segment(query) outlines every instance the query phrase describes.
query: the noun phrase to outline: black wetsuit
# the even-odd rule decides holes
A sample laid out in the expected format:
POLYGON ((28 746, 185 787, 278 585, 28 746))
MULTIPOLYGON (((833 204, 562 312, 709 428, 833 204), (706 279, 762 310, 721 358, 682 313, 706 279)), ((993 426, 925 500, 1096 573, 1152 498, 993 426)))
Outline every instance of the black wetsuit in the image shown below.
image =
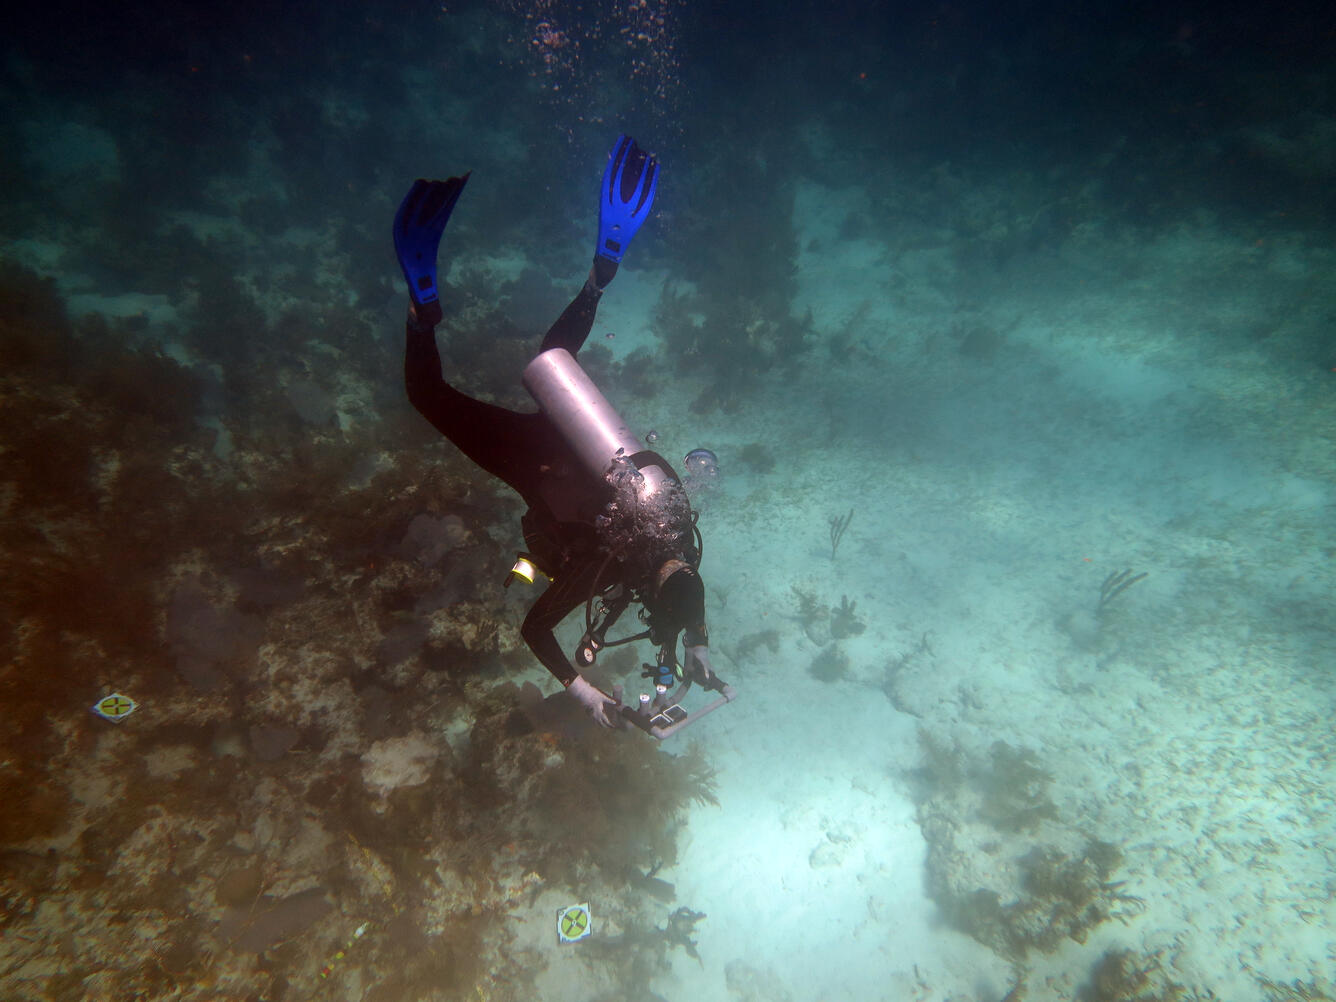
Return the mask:
MULTIPOLYGON (((584 603, 597 591, 618 583, 639 589, 644 583, 625 581, 623 568, 600 550, 594 521, 613 495, 609 485, 590 475, 560 432, 542 412, 519 413, 472 398, 450 386, 443 378, 433 327, 416 327, 410 315, 405 363, 405 379, 409 400, 426 419, 476 463, 514 488, 530 507, 521 521, 526 545, 538 565, 553 581, 528 612, 520 633, 541 663, 567 687, 579 675, 556 640, 553 630, 572 611, 584 603)), ((587 283, 544 337, 540 351, 561 347, 576 356, 590 333, 601 293, 587 283)), ((653 460, 671 474, 670 466, 656 455, 653 460)))

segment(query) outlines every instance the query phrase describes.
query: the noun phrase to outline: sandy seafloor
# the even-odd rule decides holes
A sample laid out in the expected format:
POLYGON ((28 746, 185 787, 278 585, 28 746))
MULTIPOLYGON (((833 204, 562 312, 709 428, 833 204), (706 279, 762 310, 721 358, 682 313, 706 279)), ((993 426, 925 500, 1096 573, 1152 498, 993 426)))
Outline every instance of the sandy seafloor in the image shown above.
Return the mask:
MULTIPOLYGON (((812 313, 811 348, 793 370, 772 369, 731 412, 690 408, 699 388, 665 358, 654 315, 663 283, 684 283, 661 259, 642 267, 634 253, 659 237, 651 223, 603 301, 594 337, 620 360, 645 347, 665 368, 661 392, 642 399, 608 388, 629 421, 673 461, 702 445, 720 456, 718 481, 698 488, 714 665, 740 698, 671 741, 700 740, 716 773, 718 805, 694 804, 679 835, 679 861, 659 874, 700 919, 695 957, 674 948, 644 997, 751 1002, 998 1000, 1093 998, 1173 998, 1171 985, 1218 1000, 1336 996, 1336 776, 1335 772, 1336 370, 1276 347, 1332 326, 1336 248, 1282 224, 1250 233, 1207 211, 1138 230, 1098 211, 1037 251, 982 261, 961 256, 966 237, 918 218, 848 236, 841 223, 868 212, 869 187, 836 187, 794 168, 795 293, 791 314, 812 313), (1122 852, 1099 891, 1106 914, 1079 937, 1009 957, 970 936, 942 912, 941 884, 994 890, 1005 905, 1022 888, 1015 862, 1038 845, 1077 858, 1101 842, 1122 852), (1098 959, 1120 949, 1159 967, 1145 995, 1088 995, 1098 959), (999 741, 1030 756, 1029 786, 988 798, 999 741), (831 608, 850 600, 862 632, 832 639, 828 612, 804 620, 795 588, 831 608), (848 657, 843 677, 823 681, 809 669, 831 646, 848 657), (1124 569, 1145 576, 1098 611, 1102 583, 1124 569), (776 459, 767 473, 736 458, 758 442, 776 459), (986 812, 1030 809, 1034 817, 1008 830, 986 812), (833 553, 828 520, 853 513, 833 553)), ((606 964, 555 940, 554 910, 587 899, 598 937, 611 904, 576 887, 548 886, 510 902, 512 945, 547 964, 535 977, 543 1002, 585 1002, 613 991, 606 964)), ((8 241, 2 254, 56 280, 72 315, 140 316, 168 354, 194 365, 191 347, 173 338, 179 302, 64 271, 58 237, 8 241)), ((450 280, 463 283, 481 253, 493 279, 535 266, 572 291, 584 277, 581 258, 562 276, 528 247, 492 239, 475 222, 451 248, 450 280)), ((341 259, 315 225, 284 231, 284 241, 316 257, 315 282, 329 290, 357 268, 379 269, 398 284, 388 252, 371 265, 341 259)), ((254 248, 272 239, 205 212, 179 219, 199 234, 227 232, 254 248)), ((977 204, 1006 204, 1000 190, 965 168, 944 187, 977 204)), ((344 431, 377 420, 364 387, 351 387, 339 407, 344 431)), ((372 312, 388 343, 398 344, 402 305, 372 312)), ((815 130, 804 141, 812 164, 841 154, 815 130)), ((879 189, 922 176, 864 165, 879 189)), ((273 317, 289 304, 280 285, 258 299, 273 317)), ((556 686, 539 666, 509 680, 556 686)), ((608 126, 580 124, 588 148, 608 126)), ((309 956, 337 941, 331 923, 309 956)), ((355 977, 330 983, 357 999, 355 977)), ((226 179, 240 190, 264 180, 226 179)))
MULTIPOLYGON (((1074 998, 1099 955, 1114 948, 1157 957, 1172 981, 1225 998, 1256 998, 1256 978, 1328 986, 1336 968, 1333 862, 1331 555, 1333 406, 1329 374, 1289 368, 1234 337, 1278 301, 1320 280, 1332 252, 1239 243, 1204 222, 1134 246, 1074 237, 1057 253, 974 286, 962 321, 962 275, 929 233, 908 231, 831 248, 832 206, 856 209, 863 192, 802 184, 794 208, 799 245, 823 248, 799 256, 796 312, 811 308, 816 331, 852 334, 849 358, 816 353, 737 414, 685 414, 690 387, 621 407, 671 457, 705 444, 722 457, 719 480, 698 494, 716 669, 738 687, 739 699, 686 732, 704 743, 717 773, 719 806, 693 807, 670 879, 681 902, 700 912, 699 959, 671 950, 672 969, 649 986, 663 998, 801 1000, 1002 999, 1022 971, 1030 998, 1074 998), (1118 843, 1125 853, 1117 876, 1135 903, 1077 943, 1011 963, 944 922, 925 885, 926 847, 909 781, 920 760, 920 729, 978 755, 997 740, 1033 750, 1052 777, 1053 826, 1118 843), (846 678, 820 682, 807 669, 822 647, 798 621, 795 586, 833 603, 847 595, 866 631, 839 643, 850 661, 846 678), (1149 575, 1093 619, 1104 577, 1126 567, 1149 575), (961 323, 1008 331, 982 358, 958 350, 961 323), (749 442, 767 443, 778 466, 763 477, 729 462, 749 442), (777 649, 738 653, 737 637, 777 629, 777 649), (854 517, 832 560, 828 518, 853 509, 854 517)), ((556 887, 512 908, 514 941, 548 961, 537 981, 546 1002, 579 1002, 605 990, 603 966, 554 941, 553 913, 573 896, 556 887)), ((655 343, 652 309, 666 275, 628 265, 607 295, 595 330, 619 358, 655 343)), ((142 310, 155 304, 74 296, 74 309, 142 310)))
MULTIPOLYGON (((941 922, 925 891, 925 845, 903 777, 918 760, 918 727, 982 748, 999 739, 1039 751, 1062 825, 1125 845, 1124 888, 1145 906, 1049 956, 1030 954, 1026 984, 1035 997, 1074 997, 1095 957, 1111 947, 1158 953, 1174 981, 1227 998, 1256 997, 1249 968, 1280 984, 1336 975, 1332 779, 1333 637, 1330 629, 1333 406, 1328 375, 1290 371, 1244 346, 1221 350, 1218 334, 1255 320, 1278 295, 1311 279, 1314 261, 1296 248, 1242 246, 1204 225, 1167 234, 1152 247, 1079 246, 997 280, 978 296, 977 320, 1010 330, 1004 346, 982 361, 933 345, 960 278, 908 233, 799 260, 800 299, 823 328, 855 323, 860 354, 846 363, 815 361, 744 413, 716 423, 673 414, 671 395, 638 419, 683 451, 706 442, 722 455, 753 439, 773 444, 781 472, 764 480, 726 469, 701 504, 718 671, 737 676, 740 700, 693 726, 719 769, 721 807, 695 808, 675 878, 680 899, 707 913, 700 962, 678 953, 665 997, 721 998, 747 981, 730 963, 755 969, 756 999, 1000 999, 1012 983, 1009 964, 941 922), (854 599, 868 630, 845 642, 852 663, 845 680, 817 682, 806 669, 819 650, 796 624, 791 587, 854 599), (1094 607, 1105 574, 1127 566, 1149 576, 1122 596, 1098 646, 1085 641, 1071 615, 1094 607), (729 657, 731 637, 773 625, 782 633, 778 650, 742 666, 729 657), (832 561, 826 518, 851 507, 856 514, 832 561)), ((800 244, 824 235, 829 205, 861 196, 807 185, 796 202, 800 244)), ((599 319, 627 350, 651 328, 619 286, 599 319)), ((544 982, 545 998, 578 999, 572 950, 544 982)), ((551 899, 539 899, 532 934, 547 936, 551 899)))

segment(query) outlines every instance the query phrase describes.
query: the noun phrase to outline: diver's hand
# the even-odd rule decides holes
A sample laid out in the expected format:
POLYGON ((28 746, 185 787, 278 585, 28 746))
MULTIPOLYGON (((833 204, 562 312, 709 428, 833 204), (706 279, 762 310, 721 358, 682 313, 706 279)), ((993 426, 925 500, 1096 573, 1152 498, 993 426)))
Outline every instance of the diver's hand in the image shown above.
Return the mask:
POLYGON ((691 678, 698 671, 707 682, 714 677, 712 666, 709 659, 708 647, 704 645, 696 645, 684 647, 685 658, 684 673, 687 678, 691 678))
POLYGON ((616 708, 616 704, 605 694, 582 677, 578 676, 566 689, 584 707, 594 721, 601 726, 609 728, 616 726, 608 716, 608 708, 616 708))

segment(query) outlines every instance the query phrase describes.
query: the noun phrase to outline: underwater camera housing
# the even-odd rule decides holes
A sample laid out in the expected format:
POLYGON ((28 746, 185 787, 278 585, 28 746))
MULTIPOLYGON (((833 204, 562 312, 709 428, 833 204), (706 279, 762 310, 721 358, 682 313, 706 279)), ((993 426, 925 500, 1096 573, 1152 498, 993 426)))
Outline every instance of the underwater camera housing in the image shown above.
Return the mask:
MULTIPOLYGON (((736 700, 736 690, 715 675, 707 679, 699 669, 688 675, 678 667, 671 648, 665 645, 660 647, 655 665, 643 664, 642 677, 653 680, 655 695, 641 694, 637 706, 624 705, 622 686, 614 687, 611 699, 615 704, 623 726, 632 725, 660 741, 665 739, 721 706, 736 700), (704 691, 719 693, 716 699, 691 711, 682 705, 694 683, 704 691)), ((574 652, 573 660, 582 669, 590 667, 605 648, 616 647, 651 638, 653 631, 649 629, 612 640, 606 639, 606 633, 626 610, 633 600, 632 590, 621 584, 614 584, 591 597, 586 606, 586 629, 574 652)))
POLYGON ((678 678, 679 684, 674 688, 662 683, 667 679, 676 676, 674 670, 665 666, 671 659, 671 652, 660 650, 659 666, 644 665, 643 677, 656 679, 655 696, 642 693, 636 706, 622 704, 622 687, 615 687, 613 694, 623 726, 634 726, 660 741, 664 740, 722 706, 735 700, 738 692, 716 675, 708 678, 698 671, 688 676, 678 678), (682 702, 692 688, 694 682, 704 691, 719 693, 714 700, 689 711, 682 702))
POLYGON ((664 740, 722 706, 735 700, 737 696, 736 690, 717 676, 706 679, 702 677, 683 679, 680 685, 670 692, 663 685, 656 686, 656 696, 652 698, 647 694, 642 694, 637 707, 622 705, 619 712, 623 721, 636 727, 658 740, 664 740), (692 687, 693 681, 697 682, 703 690, 717 692, 718 696, 712 701, 691 711, 682 706, 682 700, 692 687))

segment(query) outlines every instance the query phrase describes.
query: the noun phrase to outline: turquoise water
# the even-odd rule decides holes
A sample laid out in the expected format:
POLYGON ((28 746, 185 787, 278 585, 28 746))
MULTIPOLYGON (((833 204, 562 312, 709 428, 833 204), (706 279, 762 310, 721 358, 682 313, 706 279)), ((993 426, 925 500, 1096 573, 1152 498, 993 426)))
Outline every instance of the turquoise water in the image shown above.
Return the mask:
MULTIPOLYGON (((6 635, 0 737, 0 994, 12 999, 715 1000, 1279 999, 1336 997, 1332 858, 1336 313, 1331 19, 1324 9, 900 5, 699 8, 650 0, 642 4, 341 5, 29 12, 6 40, 0 84, 0 334, 6 635), (389 237, 394 210, 414 178, 472 174, 442 243, 439 345, 447 381, 504 407, 531 408, 518 375, 589 270, 603 160, 618 132, 631 132, 663 165, 654 211, 605 295, 582 364, 635 432, 689 475, 695 449, 718 461, 685 484, 700 519, 712 664, 738 697, 666 741, 594 728, 525 647, 518 627, 542 584, 501 587, 523 542, 520 500, 466 460, 411 409, 402 388, 405 291, 389 237)), ((634 703, 649 643, 607 650, 584 674, 634 703)), ((573 651, 585 627, 573 614, 558 636, 573 651)))

